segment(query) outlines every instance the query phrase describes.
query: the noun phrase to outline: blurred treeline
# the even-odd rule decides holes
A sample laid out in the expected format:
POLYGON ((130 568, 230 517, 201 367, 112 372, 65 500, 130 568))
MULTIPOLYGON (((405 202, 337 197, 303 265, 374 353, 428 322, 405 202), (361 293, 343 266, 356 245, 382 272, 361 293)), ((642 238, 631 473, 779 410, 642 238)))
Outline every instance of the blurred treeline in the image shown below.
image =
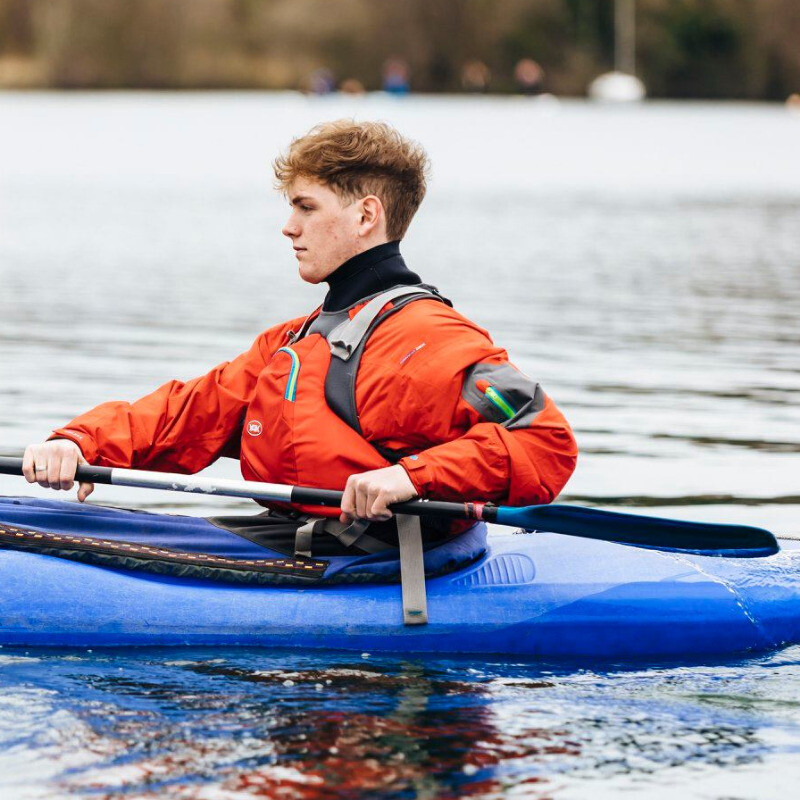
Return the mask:
MULTIPOLYGON (((338 79, 355 78, 368 90, 381 88, 381 65, 388 56, 399 56, 409 63, 413 91, 460 91, 462 66, 469 60, 482 60, 491 75, 488 91, 514 91, 513 69, 519 58, 532 57, 546 69, 545 89, 561 95, 583 95, 591 78, 613 67, 613 0, 0 0, 0 86, 24 88, 305 88, 313 70, 327 66, 338 79)), ((800 89, 800 0, 637 0, 637 70, 652 96, 677 97, 782 99, 800 89)))

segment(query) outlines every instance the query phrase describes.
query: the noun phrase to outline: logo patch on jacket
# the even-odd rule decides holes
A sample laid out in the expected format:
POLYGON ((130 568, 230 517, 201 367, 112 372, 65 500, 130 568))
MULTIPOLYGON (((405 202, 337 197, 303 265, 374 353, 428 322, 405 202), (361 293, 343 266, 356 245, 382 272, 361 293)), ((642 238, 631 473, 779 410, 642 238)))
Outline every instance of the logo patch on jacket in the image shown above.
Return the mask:
POLYGON ((262 433, 263 429, 262 423, 258 420, 251 420, 247 426, 247 431, 250 435, 255 437, 260 435, 262 433))

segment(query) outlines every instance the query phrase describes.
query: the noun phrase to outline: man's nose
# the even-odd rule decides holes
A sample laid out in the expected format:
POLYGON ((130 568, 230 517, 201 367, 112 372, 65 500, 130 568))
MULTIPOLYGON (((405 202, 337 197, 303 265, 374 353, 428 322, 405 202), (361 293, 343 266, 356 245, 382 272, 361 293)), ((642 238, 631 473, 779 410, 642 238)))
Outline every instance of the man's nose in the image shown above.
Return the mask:
POLYGON ((284 226, 282 230, 282 234, 288 237, 292 238, 298 235, 298 228, 296 223, 294 220, 294 215, 291 215, 288 219, 284 226))

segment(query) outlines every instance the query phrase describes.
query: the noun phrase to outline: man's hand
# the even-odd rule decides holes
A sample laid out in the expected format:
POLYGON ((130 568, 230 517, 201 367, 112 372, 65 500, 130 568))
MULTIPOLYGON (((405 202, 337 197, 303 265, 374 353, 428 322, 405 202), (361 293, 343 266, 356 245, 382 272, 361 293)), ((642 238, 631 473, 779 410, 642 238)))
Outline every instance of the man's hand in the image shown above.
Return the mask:
POLYGON ((348 523, 357 518, 378 521, 390 519, 393 513, 387 508, 391 504, 405 501, 416 497, 417 493, 406 471, 399 465, 388 467, 350 476, 345 487, 341 507, 342 513, 339 520, 343 523, 348 523))
MULTIPOLYGON (((23 457, 23 474, 29 483, 36 483, 45 488, 69 490, 73 487, 75 475, 78 465, 87 464, 78 445, 67 439, 57 439, 38 444, 28 446, 23 457)), ((94 491, 94 483, 81 483, 77 497, 81 503, 94 491)))

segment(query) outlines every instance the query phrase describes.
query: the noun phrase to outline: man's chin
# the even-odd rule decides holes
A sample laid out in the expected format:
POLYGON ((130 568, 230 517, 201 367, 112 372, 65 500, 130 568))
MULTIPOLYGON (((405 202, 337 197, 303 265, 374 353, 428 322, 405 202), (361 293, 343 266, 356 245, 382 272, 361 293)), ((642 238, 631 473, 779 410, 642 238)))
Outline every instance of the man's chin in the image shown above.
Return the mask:
POLYGON ((323 279, 317 271, 305 264, 300 264, 298 270, 299 275, 303 281, 315 285, 321 282, 323 279))

